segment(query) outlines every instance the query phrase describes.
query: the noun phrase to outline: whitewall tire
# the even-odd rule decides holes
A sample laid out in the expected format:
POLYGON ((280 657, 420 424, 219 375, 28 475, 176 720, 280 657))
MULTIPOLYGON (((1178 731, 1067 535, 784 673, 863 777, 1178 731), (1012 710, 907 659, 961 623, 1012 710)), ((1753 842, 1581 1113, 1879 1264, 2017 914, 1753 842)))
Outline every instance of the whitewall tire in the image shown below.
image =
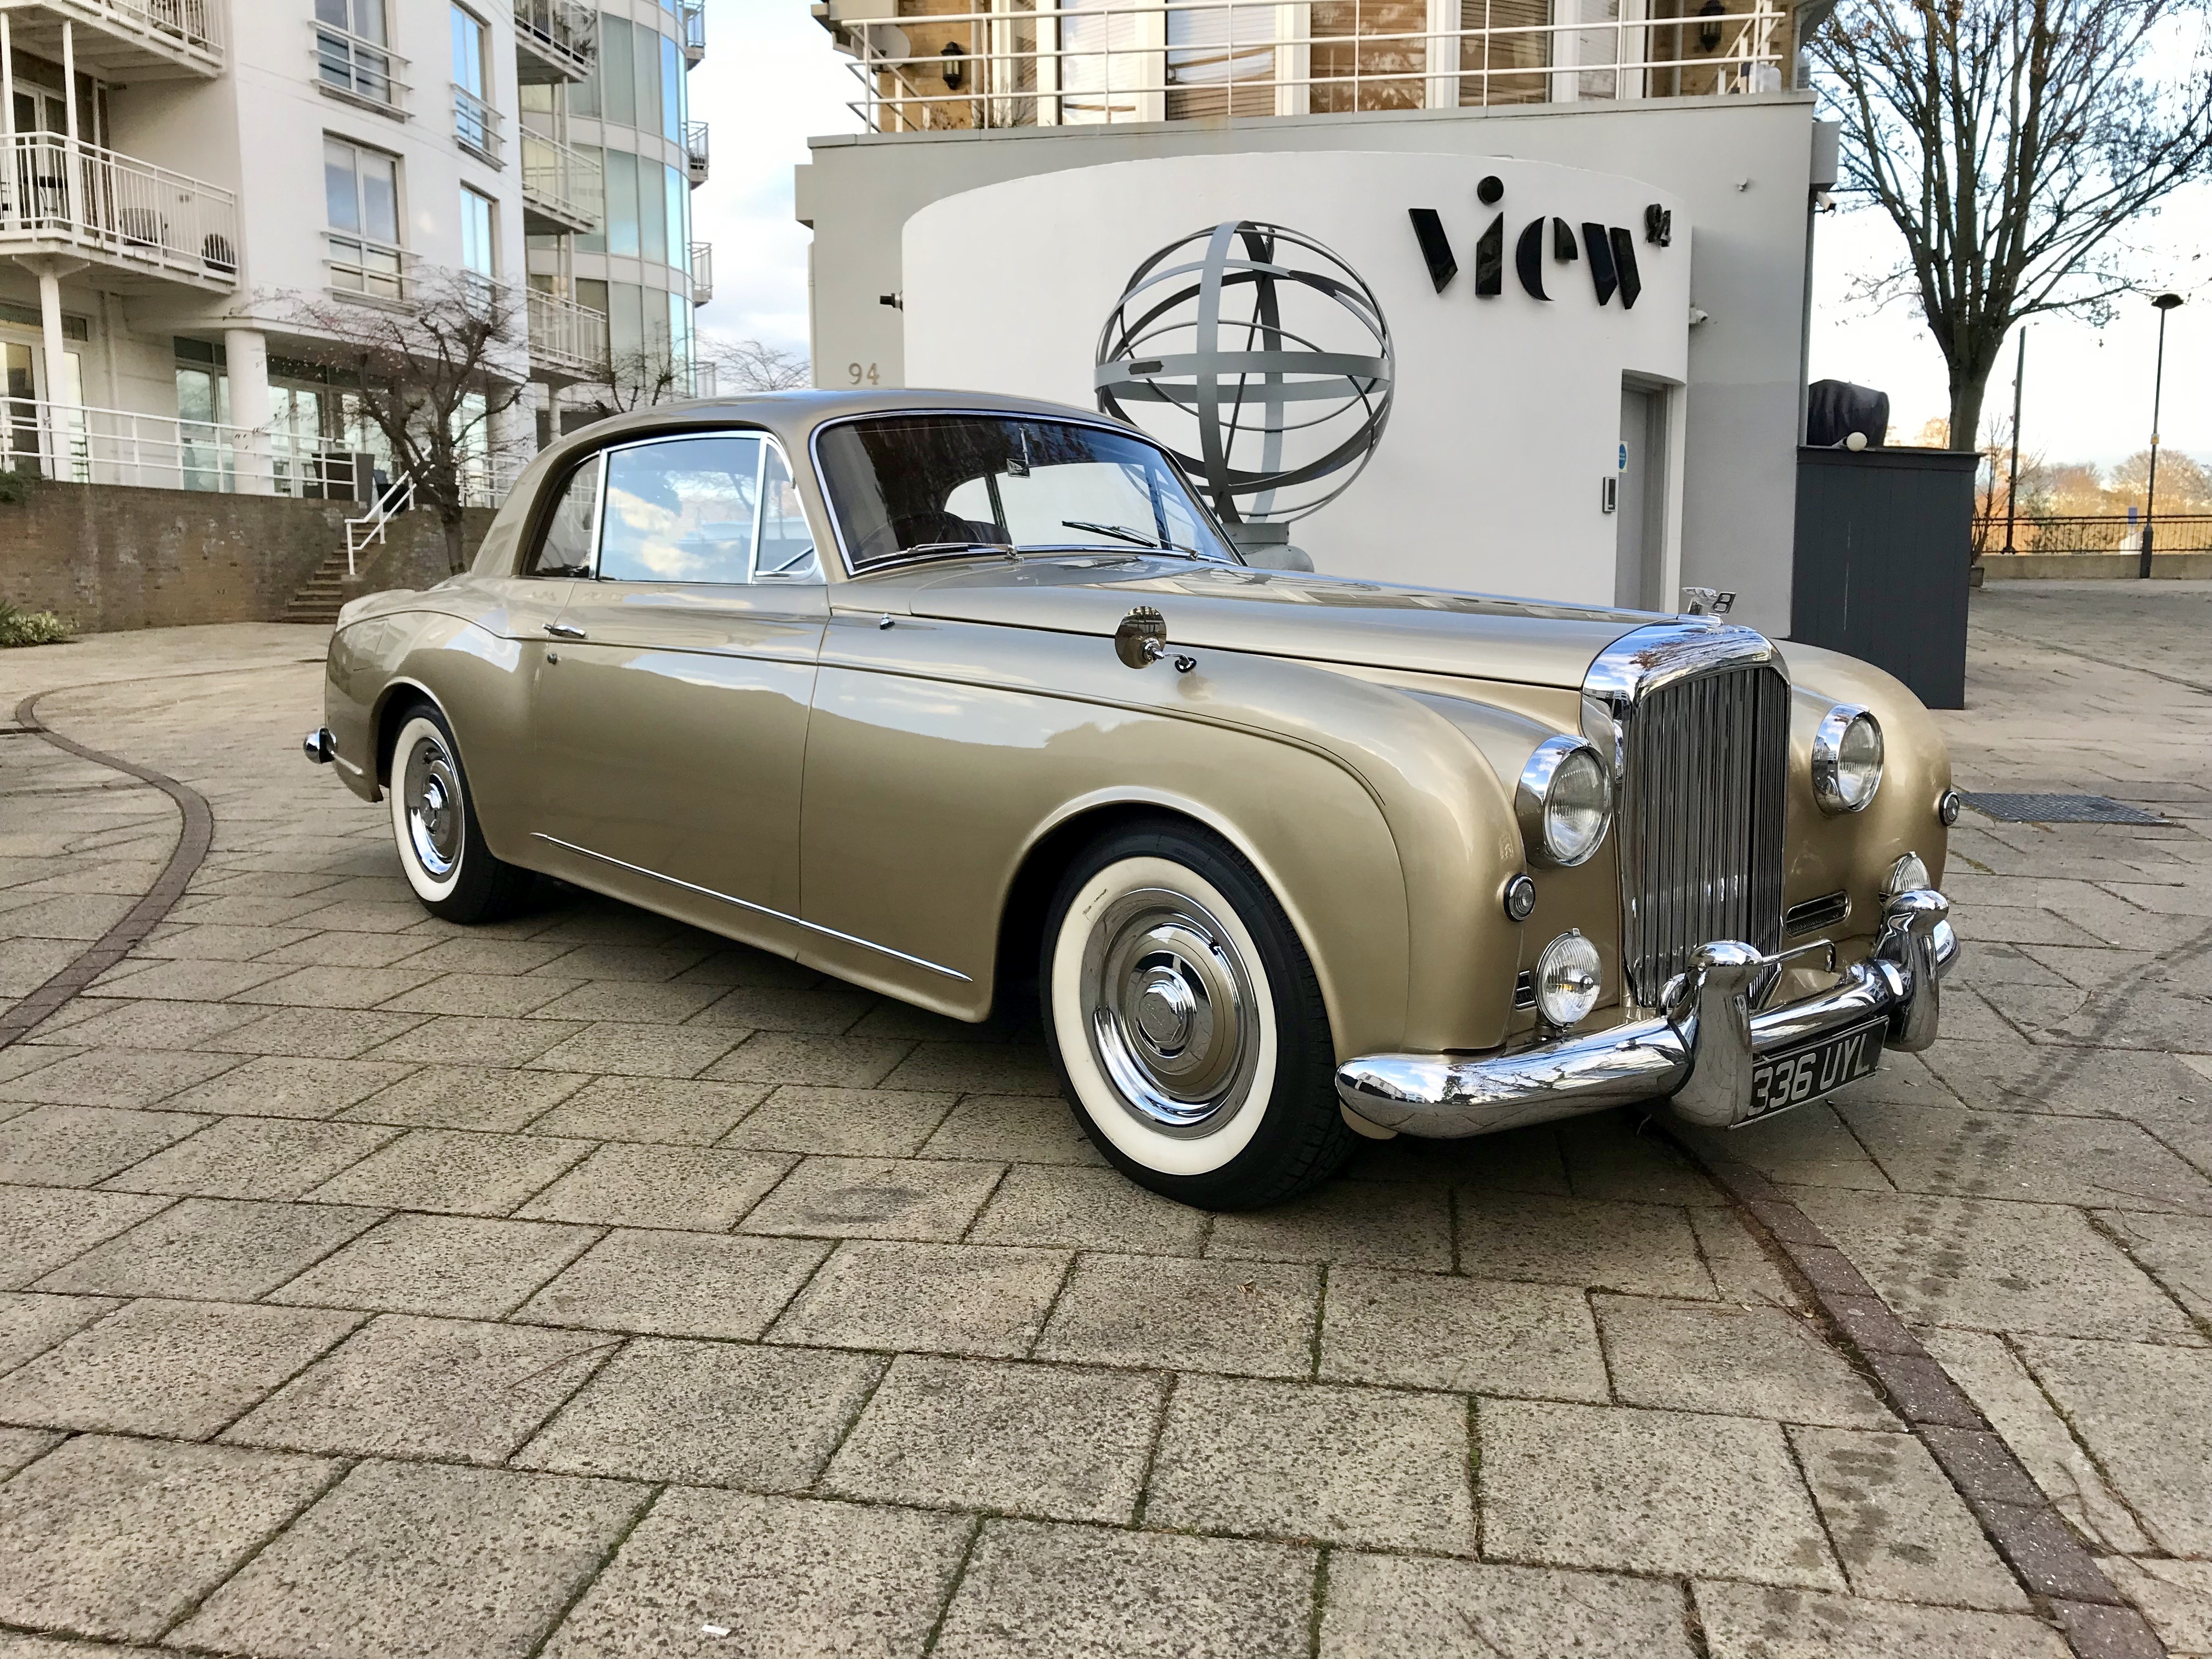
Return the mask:
POLYGON ((392 749, 387 791, 395 842, 403 872, 419 901, 433 914, 464 924, 490 921, 512 913, 526 899, 532 880, 531 872, 498 860, 485 845, 453 734, 442 714, 428 703, 417 703, 404 714, 392 749))
POLYGON ((1048 917, 1040 975, 1047 1029, 1066 1091, 1089 1136, 1120 1170, 1154 1190, 1206 1207, 1241 1208, 1279 1201, 1327 1177, 1356 1145, 1336 1106, 1329 1028, 1309 959, 1279 904, 1247 862, 1212 834, 1178 823, 1138 826, 1097 842, 1066 872, 1048 917))

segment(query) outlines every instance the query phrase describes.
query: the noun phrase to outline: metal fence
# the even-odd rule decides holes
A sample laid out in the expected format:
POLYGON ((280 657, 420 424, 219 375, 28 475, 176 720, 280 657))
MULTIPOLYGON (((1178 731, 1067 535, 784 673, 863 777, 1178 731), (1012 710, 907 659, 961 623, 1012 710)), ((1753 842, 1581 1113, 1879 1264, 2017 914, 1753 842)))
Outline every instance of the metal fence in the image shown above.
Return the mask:
POLYGON ((21 471, 63 483, 149 487, 349 500, 356 497, 356 456, 340 441, 294 433, 19 398, 0 398, 0 471, 21 471))
POLYGON ((1788 13, 1764 0, 1742 11, 1691 10, 1686 0, 1656 0, 1648 15, 1556 22, 1540 0, 1463 0, 1455 8, 1419 0, 1296 0, 1291 3, 1252 3, 1248 0, 1003 0, 998 8, 844 23, 841 31, 863 90, 850 106, 873 131, 1114 123, 1535 103, 1782 90, 1789 43, 1788 13))
MULTIPOLYGON (((2143 526, 2140 515, 2129 514, 2021 516, 2012 522, 2013 550, 2020 554, 2140 554, 2143 526)), ((2153 548, 2157 553, 2212 552, 2212 514, 2160 513, 2154 520, 2153 548)), ((1975 540, 1984 556, 2004 556, 2007 522, 2002 515, 1976 520, 1975 540)))
POLYGON ((604 171, 599 161, 546 134, 526 126, 521 131, 522 179, 526 204, 570 225, 596 226, 605 219, 604 171))
POLYGON ((75 9, 88 13, 105 26, 120 33, 149 37, 191 56, 219 61, 222 46, 220 8, 210 0, 76 0, 75 9))

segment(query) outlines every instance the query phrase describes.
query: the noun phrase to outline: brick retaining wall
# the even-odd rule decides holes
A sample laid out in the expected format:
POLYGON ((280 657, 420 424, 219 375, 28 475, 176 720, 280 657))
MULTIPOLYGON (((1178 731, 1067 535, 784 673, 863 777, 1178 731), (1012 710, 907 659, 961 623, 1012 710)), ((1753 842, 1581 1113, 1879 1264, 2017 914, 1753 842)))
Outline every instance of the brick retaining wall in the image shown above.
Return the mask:
MULTIPOLYGON (((23 504, 0 503, 0 601, 60 613, 85 633, 198 623, 283 619, 292 595, 325 559, 343 548, 343 520, 361 509, 352 502, 40 482, 23 504)), ((368 575, 375 586, 428 585, 447 573, 444 540, 434 514, 419 510, 395 518, 368 575)), ((464 544, 471 554, 491 520, 488 509, 471 513, 464 544)))

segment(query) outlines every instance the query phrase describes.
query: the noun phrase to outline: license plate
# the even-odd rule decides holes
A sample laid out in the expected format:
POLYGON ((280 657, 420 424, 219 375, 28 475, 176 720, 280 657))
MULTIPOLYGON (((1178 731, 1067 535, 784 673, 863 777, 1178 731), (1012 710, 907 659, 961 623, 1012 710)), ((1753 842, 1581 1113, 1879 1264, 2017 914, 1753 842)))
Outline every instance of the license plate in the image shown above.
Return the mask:
POLYGON ((1749 1118, 1762 1117, 1815 1099, 1878 1071, 1887 1021, 1879 1020, 1759 1060, 1754 1066, 1749 1118))

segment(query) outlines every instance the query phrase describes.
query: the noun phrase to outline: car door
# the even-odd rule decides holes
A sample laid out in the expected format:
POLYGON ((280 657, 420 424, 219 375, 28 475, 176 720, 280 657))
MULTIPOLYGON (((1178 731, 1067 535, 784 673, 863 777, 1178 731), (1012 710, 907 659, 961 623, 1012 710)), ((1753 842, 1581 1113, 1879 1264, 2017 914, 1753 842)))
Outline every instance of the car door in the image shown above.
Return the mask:
POLYGON ((799 902, 798 838, 803 755, 827 607, 812 540, 780 447, 759 431, 727 430, 652 439, 609 448, 599 457, 593 558, 551 623, 533 726, 541 781, 538 833, 590 884, 718 928, 787 949, 799 902))

